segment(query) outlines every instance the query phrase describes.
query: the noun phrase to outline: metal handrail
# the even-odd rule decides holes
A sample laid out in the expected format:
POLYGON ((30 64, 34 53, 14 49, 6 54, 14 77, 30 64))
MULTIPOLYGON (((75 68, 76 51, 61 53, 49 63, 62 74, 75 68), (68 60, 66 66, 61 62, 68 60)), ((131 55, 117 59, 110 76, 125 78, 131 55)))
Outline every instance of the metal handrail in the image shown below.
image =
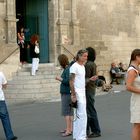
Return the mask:
POLYGON ((75 57, 75 55, 68 50, 63 44, 62 46, 64 50, 65 48, 65 52, 66 50, 74 59, 75 57))
POLYGON ((9 58, 17 49, 18 51, 18 47, 15 49, 10 53, 9 54, 8 56, 1 61, 0 62, 1 65, 7 58, 9 58))

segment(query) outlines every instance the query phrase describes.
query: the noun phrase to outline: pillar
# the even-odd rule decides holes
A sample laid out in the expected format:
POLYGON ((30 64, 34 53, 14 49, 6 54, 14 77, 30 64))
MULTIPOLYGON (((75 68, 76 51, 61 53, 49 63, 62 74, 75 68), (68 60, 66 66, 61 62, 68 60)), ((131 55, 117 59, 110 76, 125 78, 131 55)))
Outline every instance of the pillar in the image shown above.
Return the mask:
POLYGON ((16 16, 16 10, 15 6, 16 8, 15 3, 16 3, 15 0, 7 0, 6 3, 6 19, 5 17, 6 25, 6 31, 7 35, 6 40, 8 44, 11 43, 16 43, 17 39, 16 24, 17 21, 16 16))

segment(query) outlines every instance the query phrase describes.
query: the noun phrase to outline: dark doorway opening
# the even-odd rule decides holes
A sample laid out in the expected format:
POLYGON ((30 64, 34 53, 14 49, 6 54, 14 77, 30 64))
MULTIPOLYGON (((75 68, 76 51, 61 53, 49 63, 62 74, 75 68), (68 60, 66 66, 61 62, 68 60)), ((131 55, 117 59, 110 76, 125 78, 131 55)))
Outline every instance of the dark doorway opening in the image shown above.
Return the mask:
POLYGON ((48 1, 46 0, 16 0, 16 17, 18 20, 17 25, 17 29, 20 27, 24 27, 25 29, 25 39, 28 43, 30 40, 31 35, 36 34, 38 34, 40 38, 40 62, 43 63, 48 63, 49 61, 49 48, 48 25, 48 1))
POLYGON ((25 27, 25 7, 26 3, 25 2, 27 1, 23 0, 16 0, 16 17, 18 20, 17 24, 17 28, 20 27, 25 27))

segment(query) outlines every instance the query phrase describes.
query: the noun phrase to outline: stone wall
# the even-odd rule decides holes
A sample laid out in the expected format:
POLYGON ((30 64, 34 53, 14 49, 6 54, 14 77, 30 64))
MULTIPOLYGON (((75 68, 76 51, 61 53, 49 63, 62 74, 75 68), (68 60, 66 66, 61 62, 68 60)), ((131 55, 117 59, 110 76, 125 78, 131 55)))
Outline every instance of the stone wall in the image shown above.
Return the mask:
POLYGON ((13 76, 14 73, 19 69, 21 69, 21 65, 19 61, 19 49, 15 50, 17 51, 13 51, 15 52, 7 58, 1 65, 0 63, 0 71, 2 71, 5 75, 7 80, 11 80, 13 76))
POLYGON ((0 17, 0 70, 4 72, 7 78, 10 79, 12 75, 12 72, 15 72, 19 66, 19 54, 18 47, 16 41, 17 41, 16 36, 16 27, 15 4, 15 0, 0 0, 0 10, 1 8, 0 17))
POLYGON ((111 62, 115 61, 116 62, 122 62, 128 65, 130 57, 130 54, 132 50, 139 47, 140 45, 140 38, 139 40, 140 34, 140 14, 139 16, 140 10, 140 2, 137 0, 134 1, 130 0, 87 0, 85 3, 85 0, 77 0, 77 15, 80 22, 80 42, 82 47, 84 47, 91 46, 95 48, 97 53, 97 57, 96 62, 98 66, 98 70, 104 72, 102 73, 107 73, 108 70, 109 72, 111 62))
POLYGON ((1 43, 5 43, 6 39, 6 29, 5 31, 6 26, 5 22, 6 14, 6 3, 4 1, 0 1, 0 10, 1 8, 0 17, 0 41, 1 43))
MULTIPOLYGON (((85 0, 68 0, 48 0, 49 22, 49 48, 50 62, 57 64, 57 58, 60 53, 64 53, 69 56, 70 60, 74 57, 67 51, 70 51, 74 56, 78 50, 90 46, 94 47, 97 53, 97 57, 96 62, 98 66, 98 71, 107 76, 109 71, 111 62, 122 62, 128 65, 131 51, 135 48, 140 47, 140 14, 140 1, 138 0, 85 0), (62 40, 63 36, 67 36, 70 41, 68 44, 63 44, 62 40), (66 48, 64 50, 63 46, 66 48)), ((0 52, 2 52, 0 56, 0 60, 4 58, 6 55, 11 53, 16 47, 16 33, 15 4, 15 0, 0 0, 0 7, 1 11, 0 16, 0 41, 1 45, 0 48, 0 52)))
POLYGON ((64 53, 71 59, 74 57, 70 54, 71 52, 74 56, 80 46, 79 45, 80 40, 79 39, 79 21, 77 20, 76 5, 76 0, 52 0, 50 1, 49 2, 49 36, 50 58, 50 62, 54 62, 56 65, 58 62, 57 58, 59 54, 64 53), (64 36, 65 37, 69 40, 69 42, 65 44, 63 41, 64 36))

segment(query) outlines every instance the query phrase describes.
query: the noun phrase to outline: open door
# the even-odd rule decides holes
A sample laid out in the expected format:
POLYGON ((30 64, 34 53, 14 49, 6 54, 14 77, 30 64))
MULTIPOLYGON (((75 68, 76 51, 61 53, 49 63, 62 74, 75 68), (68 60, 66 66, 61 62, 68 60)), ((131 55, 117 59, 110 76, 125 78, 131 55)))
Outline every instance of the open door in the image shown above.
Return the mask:
MULTIPOLYGON (((48 0, 17 0, 17 9, 21 12, 17 12, 22 14, 19 15, 23 15, 19 23, 21 22, 24 25, 26 33, 25 35, 26 41, 29 41, 32 34, 38 34, 40 38, 40 63, 48 63, 49 61, 49 52, 48 31, 48 0)), ((28 60, 30 61, 29 57, 28 60)))

